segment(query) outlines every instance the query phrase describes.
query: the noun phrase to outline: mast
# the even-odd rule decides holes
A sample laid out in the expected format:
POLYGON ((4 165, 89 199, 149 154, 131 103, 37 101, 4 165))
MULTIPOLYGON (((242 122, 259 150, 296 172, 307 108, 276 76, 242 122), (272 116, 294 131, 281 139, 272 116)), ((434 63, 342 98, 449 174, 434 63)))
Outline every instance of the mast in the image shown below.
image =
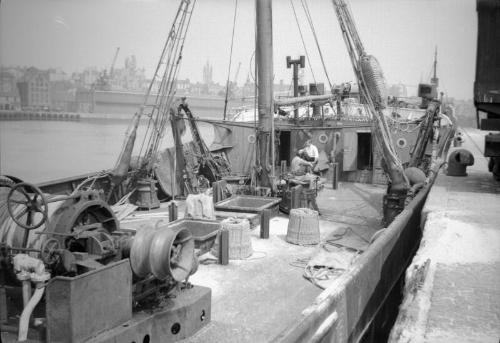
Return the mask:
MULTIPOLYGON (((431 84, 437 88, 439 85, 439 80, 437 76, 437 45, 435 48, 434 62, 433 65, 433 77, 431 80, 431 84)), ((436 93, 437 95, 437 90, 436 93)))
POLYGON ((259 182, 261 186, 269 187, 271 185, 268 174, 273 167, 274 161, 270 163, 270 151, 275 149, 271 144, 271 134, 273 131, 273 41, 272 30, 272 0, 256 0, 256 57, 258 92, 258 123, 257 130, 258 144, 256 165, 259 173, 259 182))

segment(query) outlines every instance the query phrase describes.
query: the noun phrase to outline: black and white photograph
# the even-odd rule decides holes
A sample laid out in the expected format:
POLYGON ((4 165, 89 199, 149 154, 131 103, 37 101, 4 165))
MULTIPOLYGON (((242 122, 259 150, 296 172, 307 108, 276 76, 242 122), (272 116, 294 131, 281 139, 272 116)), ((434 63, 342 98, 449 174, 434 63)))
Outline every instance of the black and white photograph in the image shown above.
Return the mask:
POLYGON ((0 0, 0 342, 115 343, 294 343, 319 342, 380 343, 500 342, 500 0, 0 0))

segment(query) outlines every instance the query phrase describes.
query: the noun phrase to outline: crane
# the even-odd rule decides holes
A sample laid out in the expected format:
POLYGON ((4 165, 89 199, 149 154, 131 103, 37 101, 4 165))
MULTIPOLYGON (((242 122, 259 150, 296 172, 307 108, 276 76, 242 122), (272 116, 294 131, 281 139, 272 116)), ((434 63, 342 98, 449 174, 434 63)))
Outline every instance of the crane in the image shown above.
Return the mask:
POLYGON ((117 58, 119 53, 120 47, 117 47, 116 50, 114 57, 110 66, 109 71, 106 71, 106 69, 101 73, 100 73, 99 77, 96 81, 95 86, 96 89, 101 90, 111 90, 111 86, 110 82, 113 76, 115 64, 116 64, 117 58))
MULTIPOLYGON (((374 123, 373 127, 375 140, 382 152, 384 170, 390 179, 390 186, 387 193, 385 204, 391 201, 398 202, 400 199, 405 197, 409 186, 408 180, 404 173, 403 167, 393 145, 389 129, 384 115, 382 111, 387 105, 386 87, 384 78, 381 67, 375 57, 367 54, 360 38, 353 19, 349 10, 344 0, 332 0, 345 43, 349 54, 354 72, 358 81, 360 93, 367 104, 367 108, 372 115, 374 123)), ((392 213, 388 217, 391 222, 392 213)))

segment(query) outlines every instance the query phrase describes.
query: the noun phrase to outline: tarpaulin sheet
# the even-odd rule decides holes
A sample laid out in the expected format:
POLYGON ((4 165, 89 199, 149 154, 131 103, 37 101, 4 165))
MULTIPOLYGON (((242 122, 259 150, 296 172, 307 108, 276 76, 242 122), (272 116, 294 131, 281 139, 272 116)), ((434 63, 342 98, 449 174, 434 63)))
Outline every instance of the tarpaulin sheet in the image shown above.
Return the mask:
POLYGON ((214 140, 210 147, 210 151, 225 150, 228 156, 229 161, 231 165, 231 170, 233 174, 250 175, 252 167, 254 163, 255 153, 255 144, 256 140, 254 128, 252 127, 214 125, 214 140))

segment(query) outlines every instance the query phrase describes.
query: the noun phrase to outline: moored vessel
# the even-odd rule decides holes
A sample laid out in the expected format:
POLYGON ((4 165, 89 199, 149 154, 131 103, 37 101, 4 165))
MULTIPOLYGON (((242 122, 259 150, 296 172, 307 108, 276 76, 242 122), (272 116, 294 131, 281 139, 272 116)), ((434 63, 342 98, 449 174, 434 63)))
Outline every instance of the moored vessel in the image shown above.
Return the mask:
MULTIPOLYGON (((421 208, 453 134, 453 125, 440 126, 442 116, 438 101, 432 100, 417 120, 391 120, 383 113, 385 97, 378 95, 380 75, 362 48, 352 18, 343 1, 334 2, 349 50, 362 93, 362 103, 352 104, 357 116, 335 112, 330 117, 320 111, 304 117, 275 115, 272 87, 272 66, 271 1, 257 1, 259 101, 254 121, 209 120, 216 132, 213 144, 209 147, 198 133, 197 121, 186 102, 175 104, 173 95, 179 55, 193 8, 193 2, 183 0, 159 64, 168 67, 156 74, 162 83, 161 94, 151 108, 147 97, 132 122, 120 156, 113 170, 83 178, 76 177, 36 186, 25 184, 13 177, 5 179, 4 195, 7 212, 3 212, 2 241, 7 262, 19 256, 28 261, 15 265, 7 264, 3 271, 7 276, 2 300, 6 305, 11 294, 35 284, 38 299, 26 291, 23 305, 10 303, 3 322, 11 323, 16 310, 21 312, 18 335, 31 332, 37 339, 83 341, 154 341, 187 339, 193 341, 320 341, 324 340, 357 341, 363 336, 405 267, 418 238, 418 224, 421 208), (311 201, 316 199, 321 243, 317 248, 289 245, 284 238, 289 223, 288 216, 277 212, 312 206, 311 201), (223 259, 229 238, 219 221, 227 216, 248 220, 253 253, 249 259, 229 262, 223 259), (312 173, 309 181, 299 178, 288 169, 295 154, 293 147, 300 147, 308 140, 318 147, 319 177, 312 173), (131 158, 138 122, 143 114, 150 117, 151 130, 139 159, 131 158), (157 149, 167 126, 172 126, 176 146, 165 151, 157 149), (30 323, 32 305, 36 300, 45 320, 30 323), (67 313, 83 316, 97 308, 103 311, 83 324, 67 313), (184 145, 181 138, 185 121, 192 131, 193 141, 184 145), (410 180, 403 167, 419 168, 424 177, 410 180), (217 264, 211 264, 214 240, 218 240, 217 264), (149 211, 129 215, 136 205, 149 211), (361 71, 364 61, 368 63, 368 75, 361 71), (213 197, 204 194, 207 188, 213 188, 213 197), (179 213, 185 212, 185 218, 175 221, 179 213), (114 286, 121 292, 105 292, 114 286), (45 287, 48 295, 40 302, 45 287), (174 200, 160 205, 160 200, 174 200)), ((310 99, 295 98, 282 105, 314 101, 310 99)), ((337 103, 334 94, 315 100, 337 103)))

